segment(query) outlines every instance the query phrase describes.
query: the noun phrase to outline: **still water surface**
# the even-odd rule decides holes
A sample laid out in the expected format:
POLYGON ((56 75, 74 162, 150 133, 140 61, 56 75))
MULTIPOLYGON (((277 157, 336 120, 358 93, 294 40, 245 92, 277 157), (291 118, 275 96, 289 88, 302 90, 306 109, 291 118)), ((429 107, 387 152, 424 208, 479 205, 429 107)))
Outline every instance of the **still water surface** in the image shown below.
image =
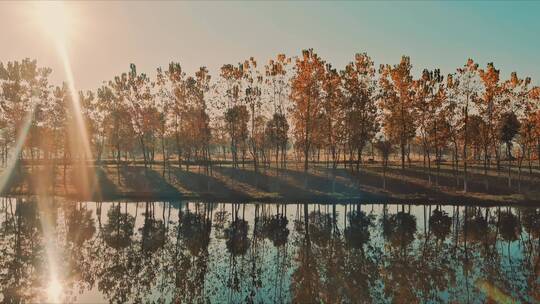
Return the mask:
POLYGON ((185 202, 113 203, 43 202, 22 198, 2 198, 0 205, 0 302, 68 302, 91 303, 101 302, 254 303, 373 303, 429 303, 540 302, 540 208, 393 205, 247 204, 230 204, 185 202))

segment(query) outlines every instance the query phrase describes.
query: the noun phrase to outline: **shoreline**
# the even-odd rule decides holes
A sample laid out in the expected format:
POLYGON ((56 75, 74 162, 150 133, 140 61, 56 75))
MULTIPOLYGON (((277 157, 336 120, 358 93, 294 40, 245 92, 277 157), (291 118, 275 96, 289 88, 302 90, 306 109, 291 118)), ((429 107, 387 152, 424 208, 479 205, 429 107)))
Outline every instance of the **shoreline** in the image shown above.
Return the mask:
POLYGON ((40 174, 53 174, 44 167, 36 169, 25 168, 23 174, 13 173, 1 195, 6 196, 35 196, 40 195, 60 197, 75 201, 181 201, 186 200, 212 202, 244 203, 249 202, 272 203, 289 203, 372 204, 387 203, 410 204, 472 205, 481 206, 540 206, 540 194, 536 191, 537 181, 536 176, 523 181, 523 192, 519 194, 505 185, 506 178, 494 175, 486 177, 478 174, 471 174, 469 182, 472 191, 465 193, 456 189, 455 180, 447 171, 443 171, 435 183, 429 184, 419 166, 402 171, 391 167, 386 174, 386 188, 382 187, 383 177, 380 166, 365 166, 358 173, 347 169, 330 169, 322 167, 313 167, 307 173, 293 168, 279 169, 272 168, 256 172, 250 168, 212 167, 212 174, 201 173, 201 168, 193 166, 190 170, 174 167, 164 169, 158 166, 146 169, 140 166, 122 167, 119 173, 114 166, 100 166, 85 170, 75 167, 69 167, 65 176, 56 169, 56 178, 42 179, 40 174), (85 177, 81 172, 91 172, 85 177), (489 187, 484 186, 487 180, 489 187))
MULTIPOLYGON (((522 200, 513 201, 509 200, 488 200, 477 198, 473 196, 452 196, 435 198, 431 197, 408 197, 380 196, 376 198, 349 197, 333 198, 308 197, 302 198, 244 196, 242 197, 226 197, 209 194, 187 195, 178 196, 173 194, 168 194, 142 193, 130 192, 104 196, 99 199, 93 198, 85 198, 74 195, 44 194, 50 196, 59 197, 65 200, 81 202, 149 202, 166 201, 170 202, 187 201, 207 203, 245 204, 250 203, 273 204, 315 204, 330 205, 334 204, 341 205, 354 205, 358 204, 365 205, 383 204, 428 205, 462 206, 467 205, 486 207, 501 207, 505 206, 520 207, 540 207, 540 201, 522 200)), ((2 193, 1 195, 5 197, 36 197, 41 195, 34 193, 2 193)))

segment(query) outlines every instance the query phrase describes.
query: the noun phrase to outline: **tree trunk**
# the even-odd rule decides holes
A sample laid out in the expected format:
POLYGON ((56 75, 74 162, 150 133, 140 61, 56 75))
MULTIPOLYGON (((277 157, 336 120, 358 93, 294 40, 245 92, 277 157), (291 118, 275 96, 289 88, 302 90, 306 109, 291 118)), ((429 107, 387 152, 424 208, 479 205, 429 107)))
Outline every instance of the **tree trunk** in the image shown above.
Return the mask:
POLYGON ((406 149, 406 145, 404 141, 405 140, 402 140, 400 145, 401 151, 401 167, 403 171, 405 168, 405 159, 406 149))
POLYGON ((147 154, 145 145, 144 141, 144 137, 145 136, 141 135, 139 137, 142 150, 143 156, 143 160, 145 169, 147 169, 147 154))
POLYGON ((407 157, 408 167, 411 168, 411 160, 410 156, 411 148, 409 140, 407 143, 407 157))
POLYGON ((484 160, 483 164, 484 168, 485 188, 487 192, 489 190, 488 171, 488 146, 489 145, 485 144, 484 151, 484 160))
POLYGON ((161 134, 161 138, 162 154, 163 162, 162 160, 163 167, 162 176, 165 177, 166 160, 165 144, 164 141, 164 128, 161 130, 163 130, 161 134))
POLYGON ((511 169, 512 161, 511 148, 509 143, 507 143, 507 147, 508 163, 508 187, 511 188, 511 169))
POLYGON ((117 179, 119 186, 120 184, 120 162, 121 156, 120 145, 118 141, 116 147, 117 152, 116 154, 117 172, 117 179))
POLYGON ((431 179, 431 155, 429 149, 427 149, 427 153, 428 167, 428 182, 431 187, 432 182, 431 179))
POLYGON ((527 150, 528 166, 529 170, 529 174, 532 175, 532 171, 531 154, 531 147, 529 146, 527 150))
POLYGON ((357 153, 356 170, 358 172, 359 172, 361 160, 362 158, 362 152, 363 148, 362 146, 358 148, 357 153))
POLYGON ((467 156, 468 133, 468 108, 469 98, 470 98, 467 94, 466 100, 466 104, 464 114, 465 115, 464 120, 464 133, 463 156, 464 170, 463 174, 464 192, 467 192, 467 165, 468 161, 467 156))
POLYGON ((521 183, 522 169, 522 165, 524 158, 526 148, 522 146, 522 150, 519 157, 518 162, 518 193, 521 193, 521 183))
POLYGON ((66 178, 67 162, 67 152, 64 146, 63 159, 63 178, 64 188, 66 185, 66 178))
POLYGON ((386 173, 388 161, 389 160, 385 159, 383 161, 383 189, 386 190, 386 173))
POLYGON ((495 149, 496 164, 497 174, 498 176, 500 173, 500 146, 499 143, 495 149))

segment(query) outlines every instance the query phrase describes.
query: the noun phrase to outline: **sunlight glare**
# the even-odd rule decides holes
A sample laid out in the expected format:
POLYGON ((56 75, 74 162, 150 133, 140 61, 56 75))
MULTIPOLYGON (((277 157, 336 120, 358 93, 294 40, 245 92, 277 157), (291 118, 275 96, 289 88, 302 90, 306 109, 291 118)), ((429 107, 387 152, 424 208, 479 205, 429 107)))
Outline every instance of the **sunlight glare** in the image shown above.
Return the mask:
MULTIPOLYGON (((83 161, 92 158, 88 135, 77 90, 69 56, 68 49, 70 34, 75 34, 77 29, 74 23, 75 19, 73 10, 68 10, 64 2, 38 2, 35 7, 35 14, 33 17, 48 39, 52 40, 56 48, 58 57, 61 61, 64 68, 65 77, 71 98, 71 103, 67 110, 72 113, 73 120, 67 123, 69 128, 73 128, 76 131, 70 141, 70 149, 74 155, 78 155, 83 161)), ((53 207, 52 198, 44 191, 38 198, 38 205, 43 215, 41 222, 42 227, 48 241, 46 248, 51 279, 47 289, 47 293, 48 301, 56 303, 61 302, 62 287, 57 278, 58 272, 57 261, 63 256, 57 250, 54 243, 54 220, 51 216, 53 207)), ((89 176, 95 179, 95 172, 90 172, 91 169, 87 168, 85 163, 79 169, 79 174, 82 178, 83 187, 82 191, 88 194, 91 190, 89 176)))
POLYGON ((65 44, 70 32, 73 28, 75 19, 72 11, 68 11, 63 1, 41 1, 34 4, 33 15, 32 17, 35 21, 37 26, 45 32, 43 33, 50 37, 49 38, 53 39, 56 44, 65 44))
MULTIPOLYGON (((75 21, 79 21, 79 17, 74 10, 74 6, 61 1, 44 1, 35 4, 33 17, 37 24, 54 43, 56 47, 57 54, 63 66, 70 95, 71 95, 71 104, 69 108, 73 118, 70 126, 76 131, 76 137, 70 141, 71 149, 75 154, 80 156, 84 159, 92 159, 92 153, 80 102, 79 93, 76 87, 74 76, 71 66, 68 49, 71 36, 80 35, 75 21)), ((91 172, 86 166, 81 166, 80 170, 82 171, 80 175, 83 180, 86 195, 94 190, 90 186, 95 178, 95 172, 91 172)))
POLYGON ((52 302, 53 303, 60 303, 60 301, 62 293, 62 287, 58 280, 57 279, 53 279, 49 284, 47 289, 47 293, 48 301, 52 302))

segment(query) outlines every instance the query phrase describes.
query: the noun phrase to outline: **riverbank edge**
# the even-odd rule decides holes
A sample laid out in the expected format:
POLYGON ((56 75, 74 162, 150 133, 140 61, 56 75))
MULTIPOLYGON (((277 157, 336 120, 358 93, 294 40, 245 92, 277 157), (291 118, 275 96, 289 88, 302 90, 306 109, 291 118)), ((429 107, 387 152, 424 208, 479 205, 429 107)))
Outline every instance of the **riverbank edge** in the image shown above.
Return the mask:
MULTIPOLYGON (((437 197, 429 197, 424 195, 404 196, 389 195, 384 193, 370 193, 364 196, 338 196, 334 197, 322 196, 291 197, 277 196, 252 196, 248 195, 236 196, 223 196, 206 193, 180 195, 169 193, 125 192, 121 193, 107 194, 86 198, 71 194, 64 195, 51 193, 46 195, 58 197, 71 201, 96 201, 100 202, 119 201, 147 202, 150 201, 194 201, 214 203, 256 203, 279 204, 302 204, 306 203, 329 204, 399 204, 422 205, 469 205, 491 207, 503 206, 522 207, 540 207, 540 200, 531 200, 525 199, 521 200, 513 198, 498 197, 495 199, 491 199, 483 197, 475 197, 474 194, 466 195, 461 194, 451 195, 441 195, 437 197)), ((17 192, 9 192, 0 194, 9 197, 35 197, 39 195, 35 193, 17 192)))

